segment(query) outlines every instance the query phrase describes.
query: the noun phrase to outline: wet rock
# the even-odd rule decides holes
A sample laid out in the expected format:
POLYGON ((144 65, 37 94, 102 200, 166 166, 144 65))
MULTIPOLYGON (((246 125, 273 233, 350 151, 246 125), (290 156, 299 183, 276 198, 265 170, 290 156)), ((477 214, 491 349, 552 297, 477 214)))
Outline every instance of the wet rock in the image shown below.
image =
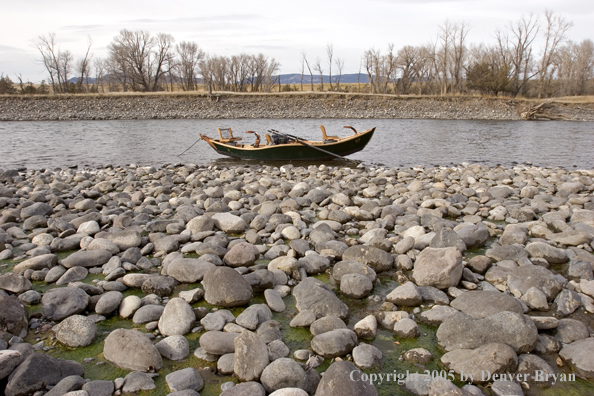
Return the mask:
POLYGON ((403 353, 402 356, 404 360, 409 361, 414 364, 425 364, 429 362, 432 358, 432 354, 427 350, 423 348, 414 348, 403 353))
POLYGON ((552 382, 552 377, 556 374, 552 367, 542 358, 532 354, 524 354, 519 356, 518 366, 517 370, 518 374, 526 375, 529 383, 535 383, 540 386, 550 386, 552 382))
POLYGON ((136 330, 116 329, 109 334, 104 342, 103 354, 105 358, 114 364, 125 369, 131 370, 144 371, 159 370, 163 365, 161 356, 159 352, 149 339, 141 332, 136 330))
POLYGON ((264 291, 264 294, 267 304, 273 312, 283 312, 286 308, 285 304, 280 296, 276 290, 272 289, 268 289, 264 291))
POLYGON ((329 315, 316 320, 311 324, 310 329, 311 333, 315 336, 319 335, 332 330, 339 329, 346 329, 347 327, 345 323, 338 317, 333 315, 329 315))

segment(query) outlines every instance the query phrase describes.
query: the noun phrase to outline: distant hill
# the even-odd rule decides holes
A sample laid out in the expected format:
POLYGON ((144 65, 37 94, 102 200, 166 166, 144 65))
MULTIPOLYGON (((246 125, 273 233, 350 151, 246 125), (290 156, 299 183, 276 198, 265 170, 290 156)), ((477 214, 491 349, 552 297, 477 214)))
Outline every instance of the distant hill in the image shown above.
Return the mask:
MULTIPOLYGON (((359 73, 353 74, 345 74, 341 76, 340 83, 359 83, 364 84, 369 82, 367 74, 359 73)), ((280 84, 286 84, 296 85, 301 84, 301 79, 302 75, 297 73, 285 74, 280 75, 280 84)), ((303 74, 303 84, 310 84, 312 77, 308 74, 303 74)), ((320 84, 320 76, 313 74, 313 84, 320 84)), ((78 76, 68 79, 69 83, 77 84, 79 80, 78 76)), ((323 82, 327 85, 330 81, 329 75, 323 75, 323 82)), ((339 80, 337 75, 332 75, 332 82, 335 83, 339 80)), ((95 84, 96 80, 95 78, 89 78, 88 82, 91 84, 95 84)), ((278 75, 273 77, 273 82, 278 83, 278 79, 278 75)), ((198 83, 202 83, 202 79, 198 78, 198 83)), ((167 80, 168 84, 169 80, 167 80)))
MULTIPOLYGON (((340 83, 360 83, 364 84, 368 82, 368 76, 365 74, 354 73, 356 74, 345 74, 340 77, 340 83)), ((281 84, 301 84, 301 74, 294 73, 296 74, 284 74, 280 75, 281 81, 280 79, 281 84)), ((303 74, 303 84, 310 84, 312 77, 308 74, 303 74)), ((320 76, 313 74, 313 84, 320 84, 320 76)), ((323 78, 324 83, 329 83, 330 79, 328 75, 324 75, 323 78)), ((334 84, 338 79, 338 75, 332 75, 332 81, 334 84)))

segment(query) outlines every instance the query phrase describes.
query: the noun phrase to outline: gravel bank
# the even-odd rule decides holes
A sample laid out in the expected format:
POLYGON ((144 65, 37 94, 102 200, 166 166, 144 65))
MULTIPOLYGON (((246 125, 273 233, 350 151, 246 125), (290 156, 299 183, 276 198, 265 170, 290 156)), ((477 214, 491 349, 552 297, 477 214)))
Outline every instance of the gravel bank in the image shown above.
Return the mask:
MULTIPOLYGON (((360 95, 327 94, 281 95, 232 95, 226 94, 209 97, 204 95, 163 95, 150 95, 21 97, 0 97, 0 120, 6 121, 73 120, 150 119, 206 119, 229 118, 376 118, 431 119, 500 120, 518 120, 529 104, 525 101, 466 97, 428 98, 412 98, 360 95)), ((554 104, 548 111, 569 120, 594 121, 594 107, 590 105, 570 105, 554 104)))
POLYGON ((424 388, 433 395, 464 394, 456 385, 434 375, 404 379, 404 372, 445 372, 469 382, 463 389, 473 395, 544 395, 542 388, 590 395, 594 389, 593 339, 594 287, 594 171, 520 166, 509 168, 480 165, 409 169, 271 166, 213 167, 173 165, 161 168, 129 166, 79 170, 1 171, 0 177, 0 395, 43 395, 53 385, 51 396, 64 389, 82 394, 116 395, 152 389, 156 396, 174 392, 232 395, 384 395, 424 388), (364 382, 359 368, 372 373, 397 373, 402 381, 364 382), (494 379, 502 373, 522 377, 522 384, 494 379))

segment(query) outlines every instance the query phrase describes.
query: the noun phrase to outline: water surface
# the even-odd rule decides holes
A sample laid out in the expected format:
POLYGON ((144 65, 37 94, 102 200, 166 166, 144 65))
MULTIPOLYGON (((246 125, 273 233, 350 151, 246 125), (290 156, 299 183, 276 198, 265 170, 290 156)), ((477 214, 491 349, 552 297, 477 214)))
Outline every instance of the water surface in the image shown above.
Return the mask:
POLYGON ((377 128, 375 136, 365 150, 348 157, 365 163, 394 167, 427 166, 446 166, 465 162, 509 166, 527 162, 540 166, 594 169, 594 122, 540 122, 439 120, 350 119, 222 119, 218 120, 137 120, 79 121, 0 122, 0 169, 25 167, 32 169, 74 166, 124 165, 129 164, 160 166, 164 164, 181 162, 201 165, 222 164, 246 164, 243 160, 229 159, 218 154, 201 140, 182 156, 177 157, 199 138, 199 133, 217 137, 216 127, 231 127, 236 137, 242 137, 246 143, 252 143, 255 136, 244 134, 247 129, 263 133, 272 128, 309 139, 321 139, 320 124, 325 125, 329 135, 348 136, 351 132, 341 127, 349 124, 361 131, 373 127, 377 128))

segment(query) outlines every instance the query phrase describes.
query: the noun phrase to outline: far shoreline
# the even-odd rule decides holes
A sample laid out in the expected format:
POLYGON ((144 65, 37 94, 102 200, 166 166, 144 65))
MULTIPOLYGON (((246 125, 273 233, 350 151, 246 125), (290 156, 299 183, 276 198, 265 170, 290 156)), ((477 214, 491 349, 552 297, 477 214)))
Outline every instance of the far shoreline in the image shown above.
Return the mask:
POLYGON ((448 96, 418 96, 355 94, 335 92, 273 93, 244 93, 216 92, 211 95, 204 93, 164 93, 129 93, 26 96, 0 96, 0 121, 114 120, 187 119, 250 119, 265 118, 298 119, 311 118, 394 119, 473 120, 526 120, 526 115, 535 113, 535 120, 594 121, 594 97, 557 98, 550 100, 452 95, 448 96))

